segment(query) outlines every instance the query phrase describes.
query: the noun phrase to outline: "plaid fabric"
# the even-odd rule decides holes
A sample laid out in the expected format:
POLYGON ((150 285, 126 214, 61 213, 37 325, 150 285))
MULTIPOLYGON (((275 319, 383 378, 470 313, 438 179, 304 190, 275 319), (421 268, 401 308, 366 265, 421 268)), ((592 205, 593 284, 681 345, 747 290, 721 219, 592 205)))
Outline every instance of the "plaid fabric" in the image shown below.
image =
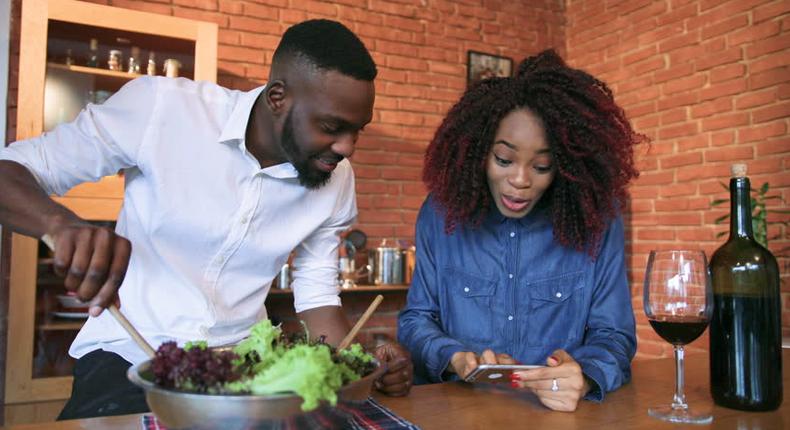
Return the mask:
MULTIPOLYGON (((339 403, 336 408, 322 408, 315 411, 285 420, 273 421, 250 427, 240 423, 227 422, 222 424, 222 429, 257 430, 328 429, 377 430, 419 430, 419 427, 406 420, 399 417, 393 412, 379 403, 374 398, 369 398, 364 403, 339 403)), ((147 414, 142 417, 142 430, 168 430, 153 415, 147 414)))

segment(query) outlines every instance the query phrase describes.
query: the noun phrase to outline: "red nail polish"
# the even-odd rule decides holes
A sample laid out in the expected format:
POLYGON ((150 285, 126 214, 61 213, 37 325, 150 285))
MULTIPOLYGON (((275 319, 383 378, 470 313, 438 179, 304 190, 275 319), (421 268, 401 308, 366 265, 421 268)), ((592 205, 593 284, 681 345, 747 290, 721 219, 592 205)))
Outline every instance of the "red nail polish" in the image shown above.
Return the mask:
POLYGON ((510 385, 511 385, 512 388, 519 388, 519 385, 517 381, 511 381, 510 385))
POLYGON ((559 361, 559 358, 553 355, 551 356, 550 357, 550 358, 556 361, 559 361))
POLYGON ((520 381, 521 379, 520 375, 516 374, 517 373, 512 373, 510 376, 511 381, 520 381))

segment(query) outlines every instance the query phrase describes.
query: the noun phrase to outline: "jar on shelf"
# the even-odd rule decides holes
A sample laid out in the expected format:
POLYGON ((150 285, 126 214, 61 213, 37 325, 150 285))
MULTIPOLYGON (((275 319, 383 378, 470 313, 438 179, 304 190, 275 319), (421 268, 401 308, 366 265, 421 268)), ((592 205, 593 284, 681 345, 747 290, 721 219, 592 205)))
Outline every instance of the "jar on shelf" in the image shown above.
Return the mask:
POLYGON ((179 70, 182 64, 178 60, 170 58, 164 61, 164 68, 165 76, 170 77, 179 77, 179 70))
POLYGON ((120 71, 122 62, 122 51, 118 50, 109 50, 108 67, 109 70, 120 71))

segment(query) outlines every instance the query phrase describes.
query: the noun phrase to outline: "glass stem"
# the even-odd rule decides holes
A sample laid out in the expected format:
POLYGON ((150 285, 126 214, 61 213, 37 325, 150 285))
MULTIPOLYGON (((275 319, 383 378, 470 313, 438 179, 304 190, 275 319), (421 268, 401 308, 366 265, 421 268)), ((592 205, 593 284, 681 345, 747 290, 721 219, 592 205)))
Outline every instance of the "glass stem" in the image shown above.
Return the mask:
POLYGON ((676 366, 676 390, 673 401, 672 406, 673 409, 680 409, 685 410, 689 408, 685 401, 684 386, 684 350, 682 345, 674 345, 674 351, 676 366))

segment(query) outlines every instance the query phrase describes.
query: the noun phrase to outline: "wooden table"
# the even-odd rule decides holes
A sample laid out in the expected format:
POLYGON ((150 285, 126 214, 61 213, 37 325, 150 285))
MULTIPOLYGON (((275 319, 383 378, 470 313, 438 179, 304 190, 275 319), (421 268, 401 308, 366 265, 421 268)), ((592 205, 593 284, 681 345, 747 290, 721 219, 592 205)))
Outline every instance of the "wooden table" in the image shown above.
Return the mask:
MULTIPOLYGON (((517 394, 510 390, 456 383, 415 386, 410 395, 402 398, 376 397, 379 401, 400 415, 425 429, 518 429, 522 428, 555 430, 576 429, 679 429, 683 428, 700 429, 707 428, 749 430, 781 429, 790 427, 790 350, 783 350, 784 380, 784 402, 778 411, 762 413, 748 413, 714 406, 709 393, 708 358, 706 354, 687 355, 686 364, 687 402, 695 409, 712 411, 715 420, 709 426, 688 426, 666 423, 647 417, 648 406, 670 403, 674 389, 674 364, 672 359, 643 360, 633 363, 633 381, 607 397, 603 403, 582 402, 575 413, 554 412, 543 407, 534 396, 528 393, 517 394)), ((99 418, 17 426, 12 429, 45 430, 105 429, 136 430, 141 429, 139 414, 116 417, 99 418)))

